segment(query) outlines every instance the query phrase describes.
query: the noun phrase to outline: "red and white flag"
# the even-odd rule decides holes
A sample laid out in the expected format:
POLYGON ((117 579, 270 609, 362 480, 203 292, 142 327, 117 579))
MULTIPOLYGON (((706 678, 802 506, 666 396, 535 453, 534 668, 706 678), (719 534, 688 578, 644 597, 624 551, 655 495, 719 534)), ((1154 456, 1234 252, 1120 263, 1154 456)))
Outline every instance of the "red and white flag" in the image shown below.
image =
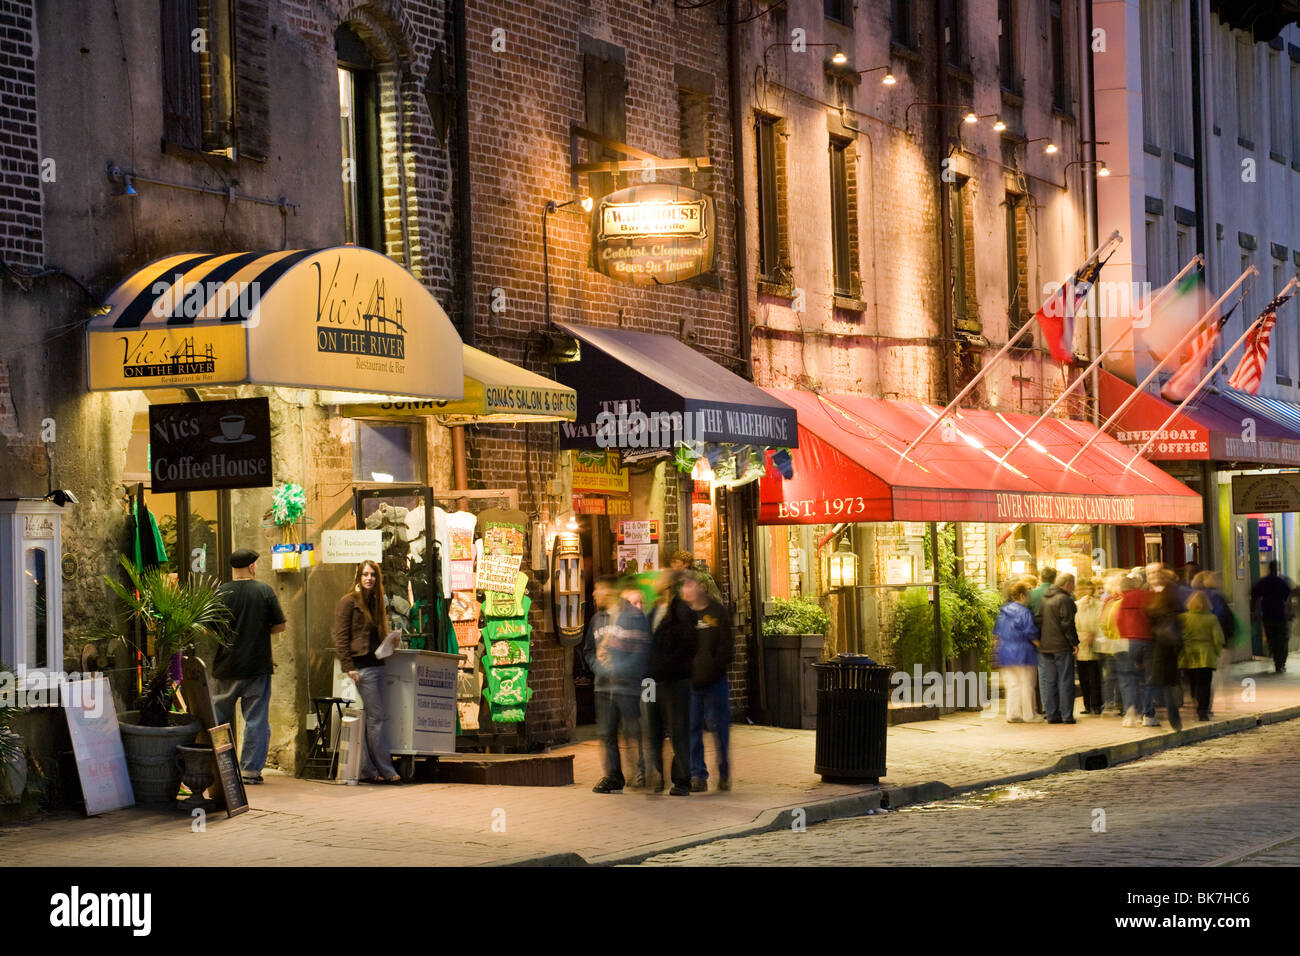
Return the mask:
POLYGON ((1288 292, 1277 296, 1262 311, 1246 341, 1244 354, 1238 366, 1229 379, 1227 385, 1252 395, 1257 394, 1263 375, 1269 352, 1271 333, 1276 322, 1276 311, 1292 297, 1292 293, 1288 292))
POLYGON ((1190 354, 1179 369, 1161 389, 1161 396, 1169 401, 1180 403, 1184 401, 1191 395, 1197 384, 1204 375, 1206 367, 1222 329, 1235 310, 1238 302, 1228 312, 1219 317, 1211 316, 1204 321, 1192 344, 1190 354))
POLYGON ((1087 262, 1041 306, 1034 317, 1040 324, 1044 339, 1054 360, 1063 364, 1069 364, 1074 358, 1073 346, 1076 311, 1097 281, 1100 271, 1108 260, 1108 255, 1106 260, 1087 262))

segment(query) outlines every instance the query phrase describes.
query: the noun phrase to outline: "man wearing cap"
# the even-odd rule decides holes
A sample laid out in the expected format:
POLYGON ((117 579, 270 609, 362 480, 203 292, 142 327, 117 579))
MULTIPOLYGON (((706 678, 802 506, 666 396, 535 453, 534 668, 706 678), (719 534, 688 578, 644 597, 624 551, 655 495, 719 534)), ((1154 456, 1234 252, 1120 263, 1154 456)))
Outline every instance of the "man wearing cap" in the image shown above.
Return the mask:
POLYGON ((218 723, 234 723, 235 701, 240 700, 245 729, 240 761, 241 773, 246 784, 260 784, 270 742, 269 701, 273 668, 270 636, 285 631, 286 620, 274 591, 267 585, 256 580, 257 551, 242 549, 231 554, 230 565, 233 570, 233 580, 220 586, 220 594, 230 613, 229 644, 218 648, 212 669, 214 698, 213 703, 218 723))

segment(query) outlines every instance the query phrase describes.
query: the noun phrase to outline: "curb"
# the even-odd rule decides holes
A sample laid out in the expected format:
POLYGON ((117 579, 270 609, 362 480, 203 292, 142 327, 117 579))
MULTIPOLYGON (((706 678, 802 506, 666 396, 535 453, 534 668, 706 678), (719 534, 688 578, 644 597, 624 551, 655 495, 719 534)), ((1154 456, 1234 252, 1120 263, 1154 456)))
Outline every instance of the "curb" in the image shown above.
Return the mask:
POLYGON ((1272 724, 1300 718, 1300 705, 1232 718, 1138 740, 1064 754, 1049 766, 1012 775, 953 786, 937 781, 881 788, 803 805, 794 805, 763 811, 750 823, 708 831, 622 851, 585 857, 575 852, 517 859, 495 865, 516 866, 617 866, 638 864, 649 858, 713 842, 791 828, 797 812, 802 811, 805 825, 864 815, 870 810, 893 809, 945 799, 964 793, 1080 770, 1105 769, 1160 752, 1272 724))

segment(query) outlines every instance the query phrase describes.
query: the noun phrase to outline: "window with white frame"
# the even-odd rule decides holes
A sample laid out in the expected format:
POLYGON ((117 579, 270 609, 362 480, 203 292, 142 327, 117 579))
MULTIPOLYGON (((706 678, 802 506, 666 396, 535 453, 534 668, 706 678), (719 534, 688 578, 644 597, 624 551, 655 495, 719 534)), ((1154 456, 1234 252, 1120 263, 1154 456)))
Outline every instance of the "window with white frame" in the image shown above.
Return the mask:
POLYGON ((1255 91, 1254 48, 1249 38, 1244 35, 1236 36, 1236 60, 1235 65, 1238 138, 1253 146, 1255 137, 1254 121, 1255 103, 1255 91))
POLYGON ((1288 103, 1285 95, 1286 73, 1281 56, 1275 51, 1270 51, 1267 61, 1269 80, 1270 99, 1268 108, 1270 125, 1270 150, 1273 154, 1285 157, 1290 146, 1288 128, 1288 103))
MULTIPOLYGON (((1271 339, 1273 345, 1271 351, 1275 356, 1275 371, 1278 383, 1289 386, 1295 384, 1293 355, 1296 345, 1295 311, 1292 299, 1278 309, 1274 332, 1271 339)), ((1278 292, 1288 280, 1285 263, 1274 260, 1270 297, 1278 292)))

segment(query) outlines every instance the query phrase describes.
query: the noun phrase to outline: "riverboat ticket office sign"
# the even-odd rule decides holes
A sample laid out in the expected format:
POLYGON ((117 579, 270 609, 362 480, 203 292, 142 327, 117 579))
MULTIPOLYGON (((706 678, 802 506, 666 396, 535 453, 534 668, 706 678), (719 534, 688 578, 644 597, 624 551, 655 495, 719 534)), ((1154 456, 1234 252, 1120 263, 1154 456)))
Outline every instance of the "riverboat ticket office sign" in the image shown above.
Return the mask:
POLYGON ((638 286, 669 284, 695 277, 712 270, 715 250, 714 208, 712 199, 695 190, 673 184, 652 184, 633 187, 609 194, 601 200, 592 219, 593 240, 592 253, 594 268, 606 276, 638 286))

